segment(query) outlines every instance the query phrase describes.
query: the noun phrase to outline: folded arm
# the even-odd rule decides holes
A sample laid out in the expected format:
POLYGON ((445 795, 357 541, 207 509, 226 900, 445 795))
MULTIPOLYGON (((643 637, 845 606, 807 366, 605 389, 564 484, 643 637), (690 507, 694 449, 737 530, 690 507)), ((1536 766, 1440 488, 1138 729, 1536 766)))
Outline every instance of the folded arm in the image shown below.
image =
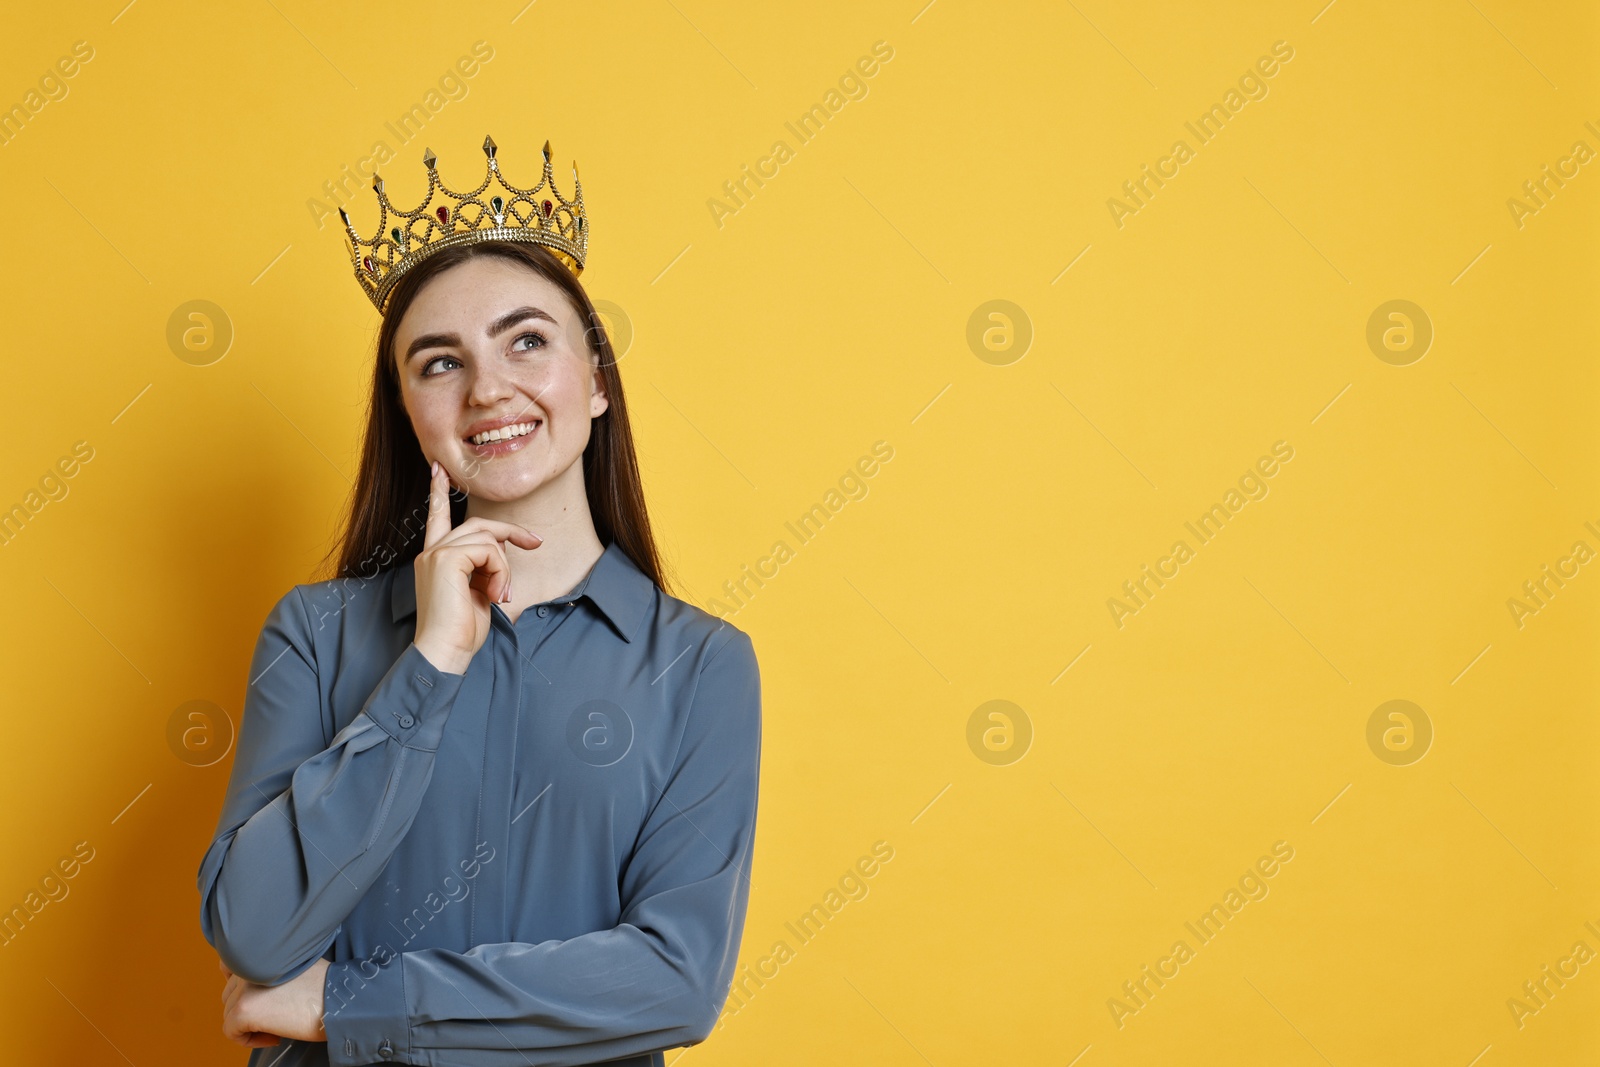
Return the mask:
POLYGON ((590 1063, 700 1042, 713 1030, 732 981, 747 906, 758 788, 761 726, 758 668, 749 636, 739 630, 704 664, 677 759, 622 874, 623 909, 618 926, 562 940, 481 944, 462 954, 438 948, 416 950, 369 962, 334 962, 326 974, 324 1018, 330 1065, 341 1067, 379 1062, 433 1064, 445 1050, 474 1049, 474 1062, 491 1067, 554 1067, 590 1063))
POLYGON ((217 832, 198 870, 202 932, 229 970, 250 981, 271 986, 296 978, 327 951, 340 927, 372 885, 413 822, 429 782, 449 711, 464 676, 438 671, 411 643, 376 687, 362 711, 324 747, 319 689, 309 619, 297 587, 284 595, 269 613, 255 650, 231 776, 217 832))

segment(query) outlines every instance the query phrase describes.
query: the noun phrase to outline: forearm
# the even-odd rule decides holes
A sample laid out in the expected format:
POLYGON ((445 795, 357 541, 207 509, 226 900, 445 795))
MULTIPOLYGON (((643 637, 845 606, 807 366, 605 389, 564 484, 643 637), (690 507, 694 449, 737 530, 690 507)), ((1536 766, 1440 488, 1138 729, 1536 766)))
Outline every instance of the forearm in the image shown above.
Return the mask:
POLYGON ((733 956, 692 957, 662 938, 630 924, 561 941, 482 944, 462 954, 443 949, 421 949, 390 957, 383 966, 356 961, 331 964, 326 976, 325 1017, 330 1065, 348 1067, 386 1060, 399 1063, 432 1063, 440 1051, 471 1049, 483 1067, 561 1067, 598 1062, 702 1041, 714 1027, 731 975, 733 956))
POLYGON ((230 970, 256 983, 275 986, 294 977, 324 953, 341 924, 368 891, 413 822, 433 773, 436 753, 460 677, 435 671, 411 645, 375 690, 363 711, 323 749, 294 768, 288 788, 272 798, 257 780, 234 782, 240 790, 254 790, 260 808, 236 829, 215 841, 201 868, 204 932, 230 970))

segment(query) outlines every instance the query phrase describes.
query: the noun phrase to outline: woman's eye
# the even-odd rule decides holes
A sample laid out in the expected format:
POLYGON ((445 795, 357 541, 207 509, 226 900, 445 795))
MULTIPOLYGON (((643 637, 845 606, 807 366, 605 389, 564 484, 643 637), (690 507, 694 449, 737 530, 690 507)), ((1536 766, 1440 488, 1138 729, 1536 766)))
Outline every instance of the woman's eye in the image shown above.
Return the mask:
MULTIPOLYGON (((534 351, 547 347, 549 343, 543 335, 535 332, 530 332, 519 336, 513 343, 514 347, 525 341, 535 342, 526 348, 515 349, 521 351, 534 351)), ((423 377, 434 376, 434 367, 441 363, 452 363, 460 366, 460 361, 451 356, 438 356, 426 362, 420 372, 423 377)))

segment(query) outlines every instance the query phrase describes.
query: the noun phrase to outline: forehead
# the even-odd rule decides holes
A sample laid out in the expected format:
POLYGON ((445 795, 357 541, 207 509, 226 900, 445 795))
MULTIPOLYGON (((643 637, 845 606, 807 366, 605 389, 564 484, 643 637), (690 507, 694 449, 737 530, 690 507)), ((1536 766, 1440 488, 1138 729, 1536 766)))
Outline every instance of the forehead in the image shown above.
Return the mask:
POLYGON ((513 308, 526 305, 539 307, 564 326, 572 314, 565 295, 558 287, 532 269, 496 256, 478 256, 446 269, 425 283, 408 307, 396 329, 396 345, 403 347, 410 339, 424 333, 455 332, 467 339, 481 336, 486 325, 513 308))

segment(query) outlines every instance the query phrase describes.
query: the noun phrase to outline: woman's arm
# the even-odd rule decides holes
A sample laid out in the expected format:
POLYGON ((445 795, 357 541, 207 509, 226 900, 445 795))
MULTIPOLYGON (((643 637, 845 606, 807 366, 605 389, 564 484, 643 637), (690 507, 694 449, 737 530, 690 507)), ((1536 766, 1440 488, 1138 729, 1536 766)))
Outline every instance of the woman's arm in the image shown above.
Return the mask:
POLYGON ((622 874, 623 909, 619 926, 562 940, 481 944, 462 954, 438 948, 405 952, 364 973, 360 961, 333 962, 326 975, 324 1019, 330 1064, 341 1067, 384 1061, 419 1064, 437 1062, 443 1050, 473 1049, 473 1063, 525 1067, 584 1064, 699 1042, 713 1030, 732 980, 746 912, 757 801, 761 733, 758 667, 749 636, 736 630, 703 666, 676 762, 622 874))
POLYGON ((300 975, 327 951, 341 925, 373 883, 412 824, 429 781, 450 708, 464 676, 438 671, 412 643, 398 658, 353 721, 324 748, 318 681, 308 616, 297 586, 284 595, 269 613, 255 649, 234 762, 217 833, 198 870, 202 932, 231 972, 252 982, 274 987, 300 975))

